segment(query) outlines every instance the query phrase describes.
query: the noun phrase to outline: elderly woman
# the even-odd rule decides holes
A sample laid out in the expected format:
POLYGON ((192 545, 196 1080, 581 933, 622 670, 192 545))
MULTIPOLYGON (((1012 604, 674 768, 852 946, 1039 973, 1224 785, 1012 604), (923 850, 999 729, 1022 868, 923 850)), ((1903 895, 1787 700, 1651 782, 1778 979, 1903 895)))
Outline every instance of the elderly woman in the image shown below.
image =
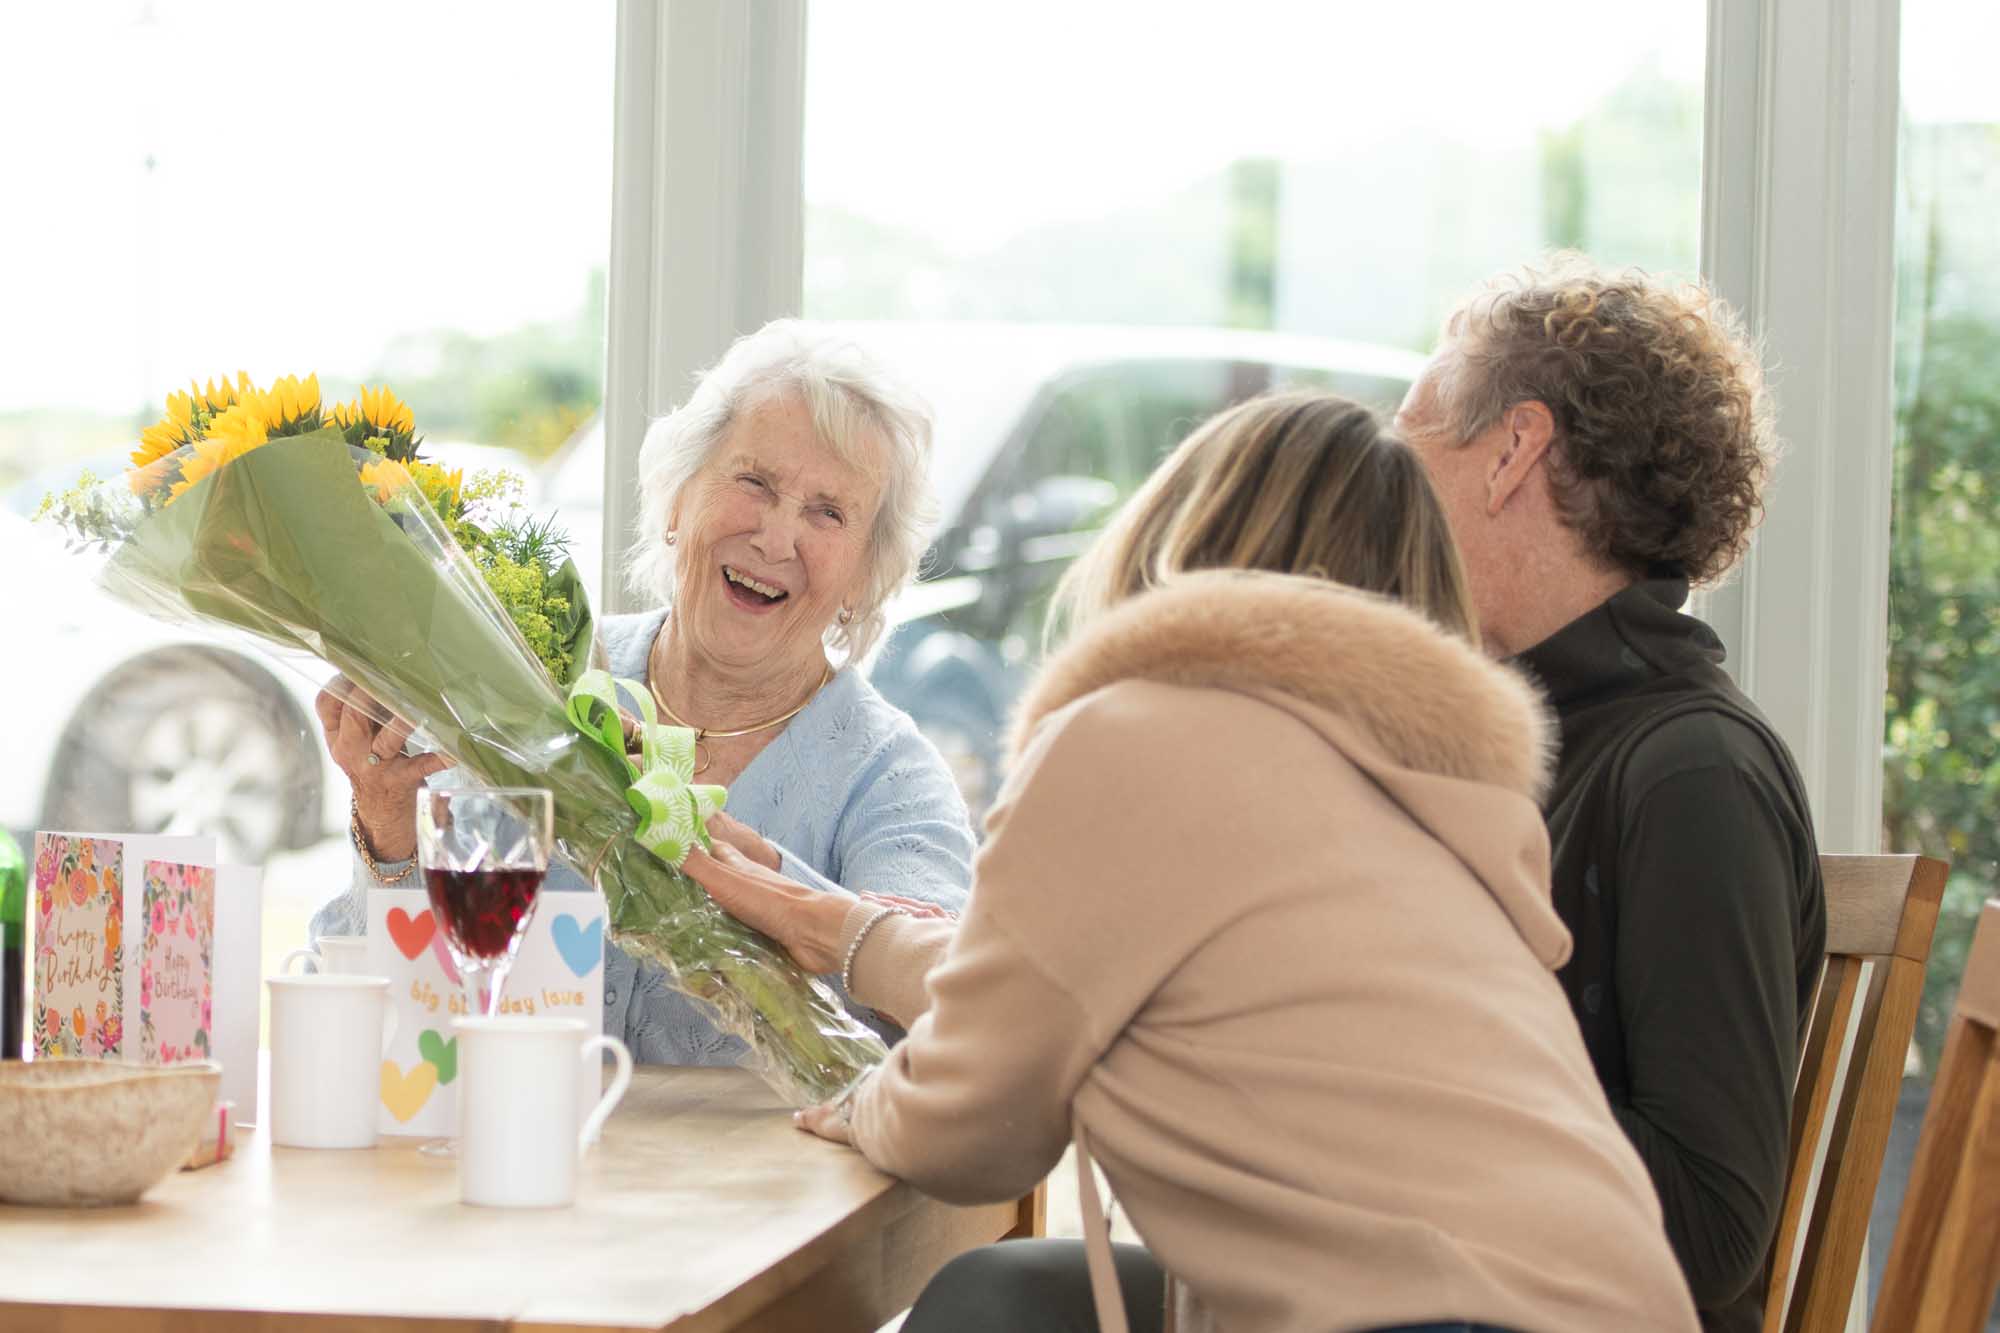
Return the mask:
POLYGON ((843 967, 857 995, 912 1024, 908 1037, 838 1105, 802 1113, 802 1124, 948 1201, 998 1201, 1025 1193, 1075 1140, 1087 1242, 1008 1242, 957 1260, 931 1282, 904 1333, 1040 1328, 1159 1328, 1169 1302, 1186 1330, 1512 1329, 1519 1333, 1692 1332, 1696 1323, 1643 1165, 1608 1110, 1554 974, 1570 942, 1549 901, 1549 847, 1535 798, 1547 782, 1549 729, 1532 689, 1482 655, 1458 560, 1419 460, 1364 409, 1324 394, 1256 400, 1210 421, 1171 456, 1064 583, 1073 636, 1022 701, 1014 768, 991 816, 964 925, 800 890, 726 844, 688 868, 724 907, 775 936, 808 968, 843 967), (1150 1251, 1109 1245, 1086 1154, 1094 1152, 1150 1251))
MULTIPOLYGON (((907 716, 881 699, 856 667, 885 629, 884 603, 912 577, 932 524, 926 483, 932 425, 926 407, 850 343, 783 320, 737 341, 678 410, 650 427, 641 452, 642 518, 630 570, 634 584, 662 604, 652 611, 604 619, 599 632, 612 674, 644 685, 665 720, 696 729, 699 778, 729 786, 729 812, 711 827, 756 849, 764 869, 816 894, 848 882, 935 911, 956 911, 966 895, 974 836, 948 767, 907 716)), ((416 788, 449 762, 437 754, 403 755, 408 727, 376 724, 380 706, 337 689, 320 696, 319 711, 333 757, 354 785, 355 878, 349 890, 314 917, 312 933, 363 933, 368 888, 410 882, 416 788)), ((606 945, 605 1030, 622 1036, 641 1061, 682 1064, 732 1064, 744 1049, 669 985, 663 971, 606 945)), ((572 867, 551 867, 548 889, 586 888, 572 867)))

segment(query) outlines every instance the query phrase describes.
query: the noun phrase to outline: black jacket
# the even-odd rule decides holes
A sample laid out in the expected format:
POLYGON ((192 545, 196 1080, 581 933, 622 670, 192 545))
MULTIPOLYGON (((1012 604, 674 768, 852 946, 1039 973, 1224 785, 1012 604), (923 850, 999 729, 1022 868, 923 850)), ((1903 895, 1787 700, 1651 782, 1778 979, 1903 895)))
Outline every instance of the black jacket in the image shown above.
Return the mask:
POLYGON ((1562 750, 1546 813, 1551 837, 1554 903, 1576 940, 1571 960, 1559 974, 1612 1108, 1644 1160, 1661 1198, 1668 1234, 1708 1330, 1753 1330, 1760 1327, 1766 1264, 1784 1188, 1790 1105, 1800 1043, 1825 949, 1824 898, 1807 798, 1787 747, 1722 670, 1723 646, 1706 624, 1679 613, 1689 585, 1670 577, 1634 584, 1517 659, 1543 684, 1559 717, 1562 750))

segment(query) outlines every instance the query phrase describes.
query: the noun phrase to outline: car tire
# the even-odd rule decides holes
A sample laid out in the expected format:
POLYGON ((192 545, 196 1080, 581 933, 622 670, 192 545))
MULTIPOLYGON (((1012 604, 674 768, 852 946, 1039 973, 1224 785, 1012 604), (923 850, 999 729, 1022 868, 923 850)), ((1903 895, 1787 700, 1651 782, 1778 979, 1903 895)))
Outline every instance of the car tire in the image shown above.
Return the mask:
POLYGON ((272 854, 306 845, 320 836, 323 773, 318 738, 292 699, 268 674, 238 656, 213 649, 189 646, 158 650, 122 665, 87 696, 63 732, 46 786, 41 828, 95 831, 215 835, 222 860, 259 866, 272 854))

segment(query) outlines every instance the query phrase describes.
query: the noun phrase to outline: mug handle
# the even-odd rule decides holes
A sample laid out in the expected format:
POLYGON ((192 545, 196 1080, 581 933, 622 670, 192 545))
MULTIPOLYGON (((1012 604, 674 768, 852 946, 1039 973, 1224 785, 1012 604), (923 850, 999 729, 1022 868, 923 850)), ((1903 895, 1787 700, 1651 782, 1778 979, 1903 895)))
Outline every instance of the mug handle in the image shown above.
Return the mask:
POLYGON ((605 1034, 592 1037, 583 1044, 579 1058, 587 1062, 601 1050, 611 1050, 617 1067, 611 1086, 600 1098, 579 1132, 577 1151, 580 1157, 596 1142, 603 1125, 628 1089, 632 1078, 633 1064, 629 1049, 618 1038, 605 1034))
POLYGON ((287 954, 281 963, 279 971, 281 975, 290 973, 292 963, 301 958, 310 960, 314 965, 311 971, 316 972, 323 970, 323 961, 315 948, 311 946, 296 949, 287 954))

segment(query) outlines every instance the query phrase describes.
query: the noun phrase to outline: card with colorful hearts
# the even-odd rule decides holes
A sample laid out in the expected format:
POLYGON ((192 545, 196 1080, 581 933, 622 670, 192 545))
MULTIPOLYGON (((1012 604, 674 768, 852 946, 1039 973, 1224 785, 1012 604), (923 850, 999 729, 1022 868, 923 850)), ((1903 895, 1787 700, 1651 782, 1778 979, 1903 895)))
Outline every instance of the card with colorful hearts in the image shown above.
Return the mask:
MULTIPOLYGON (((381 1065, 379 1129, 385 1135, 447 1136, 456 1133, 459 1045, 450 1024, 468 1012, 465 990, 426 893, 423 889, 377 889, 368 894, 368 971, 389 977, 399 1021, 381 1065)), ((507 979, 502 1013, 580 1018, 595 1032, 601 1030, 604 1004, 605 903, 600 894, 579 892, 542 894, 507 979)), ((601 1069, 593 1065, 579 1067, 579 1106, 593 1106, 601 1090, 601 1069)))

